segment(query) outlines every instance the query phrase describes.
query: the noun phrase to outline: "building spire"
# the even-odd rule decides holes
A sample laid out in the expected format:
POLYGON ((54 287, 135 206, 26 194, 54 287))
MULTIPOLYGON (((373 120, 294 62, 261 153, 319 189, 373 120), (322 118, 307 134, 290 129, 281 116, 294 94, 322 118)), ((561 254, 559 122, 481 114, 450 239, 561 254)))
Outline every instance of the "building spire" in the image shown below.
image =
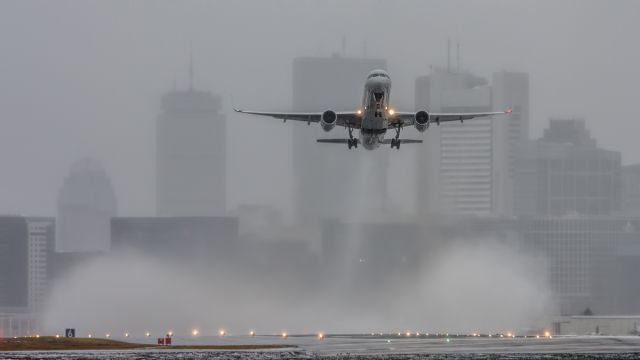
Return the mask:
POLYGON ((447 72, 451 73, 451 40, 449 37, 447 40, 447 72))
POLYGON ((193 85, 194 81, 193 82, 194 76, 194 68, 193 53, 191 50, 190 54, 189 67, 189 91, 193 91, 194 87, 193 85))
POLYGON ((456 70, 459 74, 460 70, 460 44, 461 43, 457 42, 457 66, 456 70))

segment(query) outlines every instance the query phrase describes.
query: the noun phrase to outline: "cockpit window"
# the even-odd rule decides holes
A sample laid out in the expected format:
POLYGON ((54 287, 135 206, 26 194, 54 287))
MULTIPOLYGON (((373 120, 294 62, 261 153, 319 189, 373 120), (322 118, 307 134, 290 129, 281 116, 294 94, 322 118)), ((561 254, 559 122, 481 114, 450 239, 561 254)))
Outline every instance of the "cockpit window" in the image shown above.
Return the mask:
POLYGON ((389 78, 387 74, 381 73, 373 73, 368 76, 368 80, 369 79, 376 77, 380 77, 389 78))

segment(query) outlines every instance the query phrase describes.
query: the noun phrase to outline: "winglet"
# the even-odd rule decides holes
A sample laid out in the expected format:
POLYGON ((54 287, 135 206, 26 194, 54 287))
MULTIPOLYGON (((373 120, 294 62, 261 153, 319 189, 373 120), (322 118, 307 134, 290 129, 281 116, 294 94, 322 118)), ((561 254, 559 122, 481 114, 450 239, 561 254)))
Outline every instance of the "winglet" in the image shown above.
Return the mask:
POLYGON ((243 110, 239 109, 234 107, 233 110, 236 112, 243 112, 243 110))
POLYGON ((506 114, 511 114, 513 110, 512 107, 508 107, 504 112, 506 114))

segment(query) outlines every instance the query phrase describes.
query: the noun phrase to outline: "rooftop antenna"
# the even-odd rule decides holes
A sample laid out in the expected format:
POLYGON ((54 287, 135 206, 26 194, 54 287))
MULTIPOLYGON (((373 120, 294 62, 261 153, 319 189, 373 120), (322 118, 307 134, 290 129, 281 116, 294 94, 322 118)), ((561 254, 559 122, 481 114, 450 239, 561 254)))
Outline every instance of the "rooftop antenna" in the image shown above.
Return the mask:
POLYGON ((451 72, 451 64, 450 60, 451 54, 451 41, 449 37, 447 40, 447 72, 451 72))
POLYGON ((189 91, 193 91, 194 86, 193 88, 194 69, 193 53, 191 50, 190 54, 189 69, 189 91))
POLYGON ((457 71, 459 74, 460 70, 460 44, 461 43, 457 42, 457 71))
POLYGON ((342 37, 342 56, 345 57, 346 57, 346 35, 343 34, 342 37))

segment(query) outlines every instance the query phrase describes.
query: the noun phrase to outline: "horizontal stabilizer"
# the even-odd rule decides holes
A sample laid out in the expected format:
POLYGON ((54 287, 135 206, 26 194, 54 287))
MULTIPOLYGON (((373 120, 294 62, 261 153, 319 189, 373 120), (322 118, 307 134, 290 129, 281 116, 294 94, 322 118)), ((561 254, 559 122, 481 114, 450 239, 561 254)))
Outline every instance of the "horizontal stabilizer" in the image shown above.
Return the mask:
MULTIPOLYGON (((348 143, 348 139, 317 139, 317 142, 320 143, 327 143, 342 144, 346 144, 348 143)), ((358 141, 359 144, 359 140, 357 139, 353 139, 356 140, 358 141)))
MULTIPOLYGON (((423 143, 423 140, 409 139, 399 139, 402 145, 403 144, 412 144, 423 143)), ((384 139, 384 144, 390 144, 392 139, 384 139)))

